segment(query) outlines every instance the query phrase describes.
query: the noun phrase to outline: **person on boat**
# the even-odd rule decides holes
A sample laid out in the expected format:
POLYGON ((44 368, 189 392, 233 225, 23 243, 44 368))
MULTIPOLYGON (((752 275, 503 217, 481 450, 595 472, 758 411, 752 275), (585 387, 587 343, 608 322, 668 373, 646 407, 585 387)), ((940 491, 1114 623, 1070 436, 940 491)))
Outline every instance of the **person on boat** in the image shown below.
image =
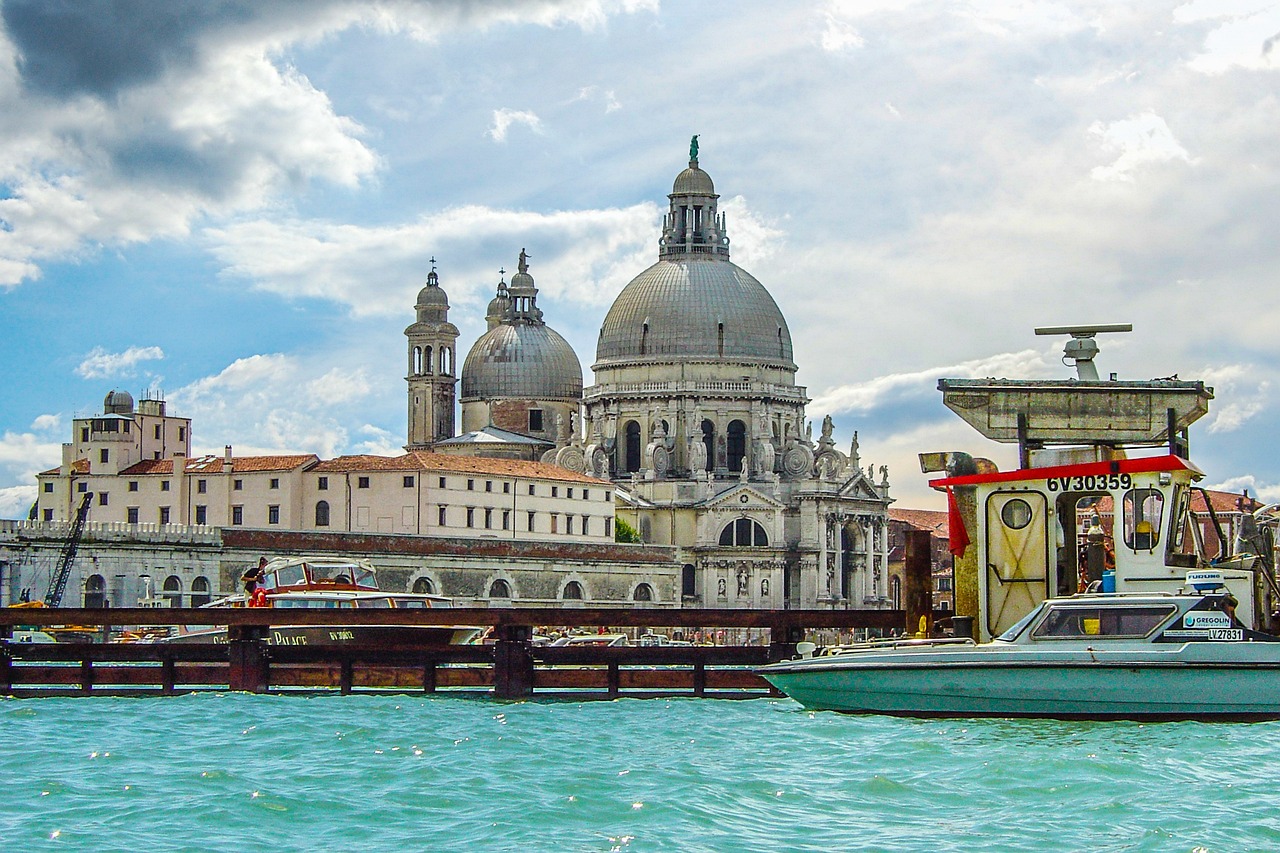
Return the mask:
POLYGON ((246 599, 251 599, 258 585, 263 580, 267 563, 266 557, 261 557, 256 567, 251 567, 245 571, 241 578, 244 588, 246 599))

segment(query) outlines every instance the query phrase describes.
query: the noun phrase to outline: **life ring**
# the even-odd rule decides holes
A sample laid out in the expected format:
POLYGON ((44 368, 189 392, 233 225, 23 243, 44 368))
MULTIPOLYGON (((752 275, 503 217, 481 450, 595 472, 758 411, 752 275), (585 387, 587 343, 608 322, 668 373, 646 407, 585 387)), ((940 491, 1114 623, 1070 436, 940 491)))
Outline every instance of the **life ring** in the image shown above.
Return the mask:
POLYGON ((254 591, 251 596, 248 605, 250 607, 269 607, 267 596, 264 589, 259 588, 254 591))

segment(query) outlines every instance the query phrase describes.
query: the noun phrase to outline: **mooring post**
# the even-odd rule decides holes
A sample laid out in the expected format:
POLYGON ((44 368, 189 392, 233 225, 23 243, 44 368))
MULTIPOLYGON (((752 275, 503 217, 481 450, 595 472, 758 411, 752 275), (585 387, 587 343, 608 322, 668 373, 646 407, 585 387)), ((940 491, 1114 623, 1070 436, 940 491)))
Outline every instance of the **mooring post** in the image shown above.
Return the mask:
POLYGON ((501 699, 514 699, 525 698, 533 694, 533 658, 531 650, 532 627, 521 625, 498 625, 495 631, 496 640, 494 648, 494 697, 501 699))
POLYGON ((423 691, 426 693, 432 693, 436 692, 437 686, 437 678, 436 661, 430 657, 424 657, 423 664, 423 691))
POLYGON ((804 628, 791 625, 775 624, 770 629, 769 662, 776 662, 789 659, 795 655, 795 645, 804 640, 804 628))
POLYGON ((264 630, 261 626, 245 625, 230 625, 228 632, 229 690, 256 693, 266 692, 268 684, 268 659, 262 639, 264 630))
POLYGON ((912 529, 905 532, 903 601, 906 613, 905 631, 909 634, 917 634, 923 618, 926 637, 931 635, 933 627, 930 620, 932 613, 932 537, 929 531, 912 529))

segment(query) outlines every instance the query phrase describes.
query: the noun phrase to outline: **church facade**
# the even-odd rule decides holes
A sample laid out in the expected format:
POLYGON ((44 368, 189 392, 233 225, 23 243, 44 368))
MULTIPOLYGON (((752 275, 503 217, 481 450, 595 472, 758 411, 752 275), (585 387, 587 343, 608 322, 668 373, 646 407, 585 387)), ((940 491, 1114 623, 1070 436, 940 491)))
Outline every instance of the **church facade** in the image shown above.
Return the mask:
POLYGON ((544 323, 524 250, 510 286, 501 283, 489 310, 489 329, 472 348, 462 369, 462 436, 436 435, 435 450, 498 456, 537 452, 542 461, 616 484, 619 516, 630 521, 646 543, 674 546, 681 558, 680 600, 700 607, 894 607, 889 572, 888 473, 861 467, 856 434, 847 453, 837 449, 829 416, 815 437, 806 411, 807 389, 796 384, 791 335, 784 316, 765 286, 730 260, 729 228, 711 177, 699 167, 695 136, 688 165, 675 179, 658 244, 658 260, 622 289, 601 323, 592 385, 583 388, 581 366, 567 343, 544 323))

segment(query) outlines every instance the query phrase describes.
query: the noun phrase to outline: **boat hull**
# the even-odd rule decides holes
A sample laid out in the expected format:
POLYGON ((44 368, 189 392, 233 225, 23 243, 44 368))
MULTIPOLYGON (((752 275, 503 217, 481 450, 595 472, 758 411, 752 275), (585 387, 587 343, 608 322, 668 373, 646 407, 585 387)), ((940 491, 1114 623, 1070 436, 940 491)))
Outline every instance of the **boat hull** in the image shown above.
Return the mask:
MULTIPOLYGON (((382 626, 378 625, 340 626, 269 626, 262 637, 267 645, 284 646, 414 648, 430 645, 459 645, 471 642, 480 632, 479 628, 463 626, 382 626)), ((227 644, 227 628, 211 628, 206 630, 192 630, 157 641, 167 643, 204 643, 227 644)))
POLYGON ((1208 660, 1204 654, 1169 654, 1165 660, 1128 657, 1045 660, 999 660, 972 653, 948 661, 944 656, 915 662, 871 660, 812 666, 782 664, 760 671, 777 688, 809 709, 916 717, 1028 717, 1070 719, 1194 720, 1280 720, 1280 661, 1270 647, 1253 661, 1208 660))

